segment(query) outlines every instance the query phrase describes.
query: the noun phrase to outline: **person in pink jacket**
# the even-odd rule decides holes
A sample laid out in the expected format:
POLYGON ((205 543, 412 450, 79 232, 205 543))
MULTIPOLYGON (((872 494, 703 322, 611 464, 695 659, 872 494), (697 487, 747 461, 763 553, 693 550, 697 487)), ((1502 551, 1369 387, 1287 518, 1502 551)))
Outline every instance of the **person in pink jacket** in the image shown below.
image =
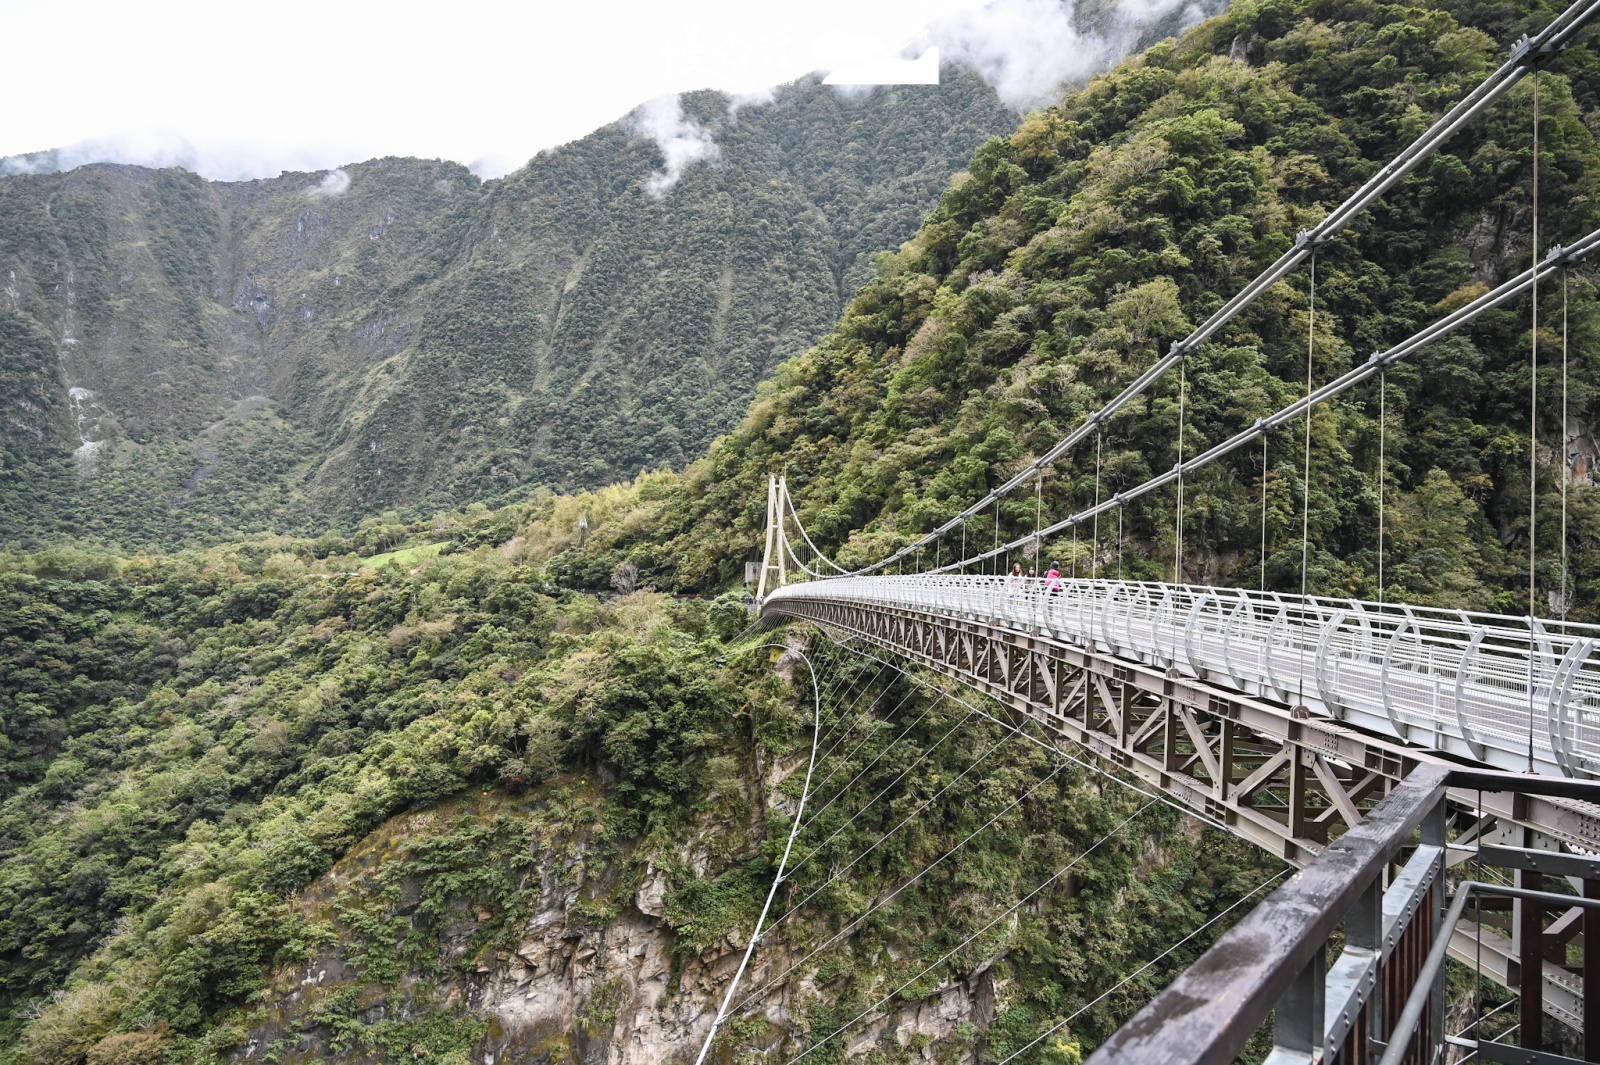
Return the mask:
POLYGON ((1045 577, 1045 589, 1047 593, 1060 592, 1064 587, 1064 583, 1059 570, 1059 563, 1053 561, 1045 577))

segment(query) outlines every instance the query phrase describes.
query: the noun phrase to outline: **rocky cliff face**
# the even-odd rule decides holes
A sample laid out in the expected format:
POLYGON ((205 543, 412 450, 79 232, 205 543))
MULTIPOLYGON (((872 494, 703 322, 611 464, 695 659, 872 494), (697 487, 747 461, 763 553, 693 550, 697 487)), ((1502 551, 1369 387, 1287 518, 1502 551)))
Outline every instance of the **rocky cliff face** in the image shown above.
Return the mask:
POLYGON ((984 139, 1015 121, 981 80, 951 68, 943 85, 882 90, 856 100, 804 80, 758 106, 736 107, 716 92, 686 95, 675 127, 707 146, 704 159, 682 170, 664 169, 660 131, 636 116, 541 156, 506 178, 482 184, 461 165, 392 158, 270 180, 214 184, 186 172, 97 165, 61 174, 0 178, 0 352, 17 379, 0 387, 1 542, 79 531, 136 541, 209 538, 209 524, 241 531, 500 498, 526 485, 587 486, 690 459, 730 426, 762 377, 820 337, 870 270, 871 256, 910 236, 941 189, 984 139))
MULTIPOLYGON (((687 882, 741 861, 752 861, 760 817, 735 817, 721 804, 680 841, 647 858, 648 844, 616 854, 597 837, 544 838, 509 862, 519 868, 514 892, 497 900, 467 891, 439 893, 438 867, 420 872, 414 859, 417 843, 463 817, 524 816, 499 796, 394 819, 356 848, 306 892, 301 904, 307 917, 333 933, 304 965, 281 971, 266 991, 252 1027, 230 1056, 239 1062, 365 1062, 427 1057, 451 1050, 483 1065, 547 1065, 556 1061, 602 1065, 656 1065, 693 1061, 742 956, 753 917, 739 919, 702 951, 689 946, 682 893, 687 882)), ((847 1035, 848 1053, 915 1047, 922 1058, 953 1062, 973 1059, 996 1008, 995 956, 956 977, 932 984, 847 1035)), ((737 1015, 730 1027, 740 1047, 787 1051, 807 1029, 807 1009, 832 996, 827 964, 792 966, 836 931, 821 921, 805 935, 772 939, 757 952, 741 983, 741 994, 765 987, 761 1008, 737 1015)))

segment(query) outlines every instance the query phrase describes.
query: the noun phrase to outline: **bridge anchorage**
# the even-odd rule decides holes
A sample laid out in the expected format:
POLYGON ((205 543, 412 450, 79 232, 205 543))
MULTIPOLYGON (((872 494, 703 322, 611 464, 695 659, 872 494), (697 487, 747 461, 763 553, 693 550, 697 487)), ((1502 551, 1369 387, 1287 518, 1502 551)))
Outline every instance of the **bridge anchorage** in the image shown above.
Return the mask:
MULTIPOLYGON (((1518 42, 1505 63, 1160 360, 1065 437, 958 514, 876 562, 852 569, 824 555, 802 522, 784 479, 771 479, 759 608, 763 619, 812 623, 833 638, 951 678, 1043 728, 1064 755, 1087 751, 1125 779, 1281 857, 1299 870, 1093 1055, 1092 1063, 1230 1063, 1270 1014, 1274 1028, 1270 1063, 1600 1062, 1600 627, 1536 618, 1531 547, 1528 616, 1517 617, 1182 583, 1184 478, 1304 418, 1305 483, 1310 483, 1312 409, 1366 382, 1382 384, 1386 370, 1490 310, 1531 293, 1600 251, 1600 230, 1539 255, 1527 270, 1318 388, 1308 373, 1304 396, 1225 441, 1186 456, 1180 431, 1173 468, 1105 499, 1096 490, 1095 505, 1046 524, 1037 487, 1058 461, 1171 371, 1292 269, 1314 261, 1319 248, 1522 77, 1563 50, 1600 11, 1600 0, 1579 0, 1538 35, 1518 42), (1172 583, 973 575, 1055 538, 1087 532, 1135 499, 1171 487, 1177 496, 1172 583), (1449 1031, 1443 977, 1447 957, 1516 994, 1485 1013, 1475 989, 1471 1024, 1449 1031), (999 544, 1001 499, 1032 483, 1034 526, 1024 535, 999 544), (977 519, 994 543, 968 555, 967 525, 977 519)), ((1302 580, 1309 543, 1309 494, 1302 489, 1302 580)), ((1379 492, 1379 586, 1382 590, 1383 510, 1379 492)))

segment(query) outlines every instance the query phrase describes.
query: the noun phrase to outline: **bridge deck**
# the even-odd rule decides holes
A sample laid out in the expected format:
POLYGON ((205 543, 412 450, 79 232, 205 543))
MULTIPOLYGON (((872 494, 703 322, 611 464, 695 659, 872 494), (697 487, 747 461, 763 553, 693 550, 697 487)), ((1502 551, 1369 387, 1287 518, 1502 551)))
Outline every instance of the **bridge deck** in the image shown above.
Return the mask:
POLYGON ((1205 587, 1093 580, 1066 580, 1052 591, 1043 579, 920 575, 900 577, 849 577, 792 585, 775 591, 768 601, 775 608, 800 600, 821 600, 977 619, 1095 649, 1342 721, 1411 745, 1509 770, 1548 773, 1587 778, 1600 769, 1600 627, 1412 606, 1205 587))

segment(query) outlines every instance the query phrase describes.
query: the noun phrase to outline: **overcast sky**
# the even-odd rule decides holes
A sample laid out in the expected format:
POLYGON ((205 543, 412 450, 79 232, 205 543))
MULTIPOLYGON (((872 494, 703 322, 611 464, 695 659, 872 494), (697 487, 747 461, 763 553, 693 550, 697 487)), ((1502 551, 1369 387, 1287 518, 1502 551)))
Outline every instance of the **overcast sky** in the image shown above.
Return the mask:
MULTIPOLYGON (((0 122, 0 157, 69 146, 72 164, 100 159, 186 165, 216 179, 273 176, 283 170, 319 170, 384 154, 452 158, 489 177, 514 169, 540 149, 577 138, 662 95, 703 88, 749 92, 934 40, 927 27, 945 28, 944 54, 990 55, 996 81, 1058 78, 1052 65, 1087 63, 1094 44, 1061 38, 1069 13, 1066 0, 945 0, 680 0, 656 3, 601 0, 408 4, 296 0, 249 5, 169 0, 0 0, 0 62, 6 71, 8 105, 0 122)), ((1160 7, 1180 0, 1137 0, 1160 7)))

